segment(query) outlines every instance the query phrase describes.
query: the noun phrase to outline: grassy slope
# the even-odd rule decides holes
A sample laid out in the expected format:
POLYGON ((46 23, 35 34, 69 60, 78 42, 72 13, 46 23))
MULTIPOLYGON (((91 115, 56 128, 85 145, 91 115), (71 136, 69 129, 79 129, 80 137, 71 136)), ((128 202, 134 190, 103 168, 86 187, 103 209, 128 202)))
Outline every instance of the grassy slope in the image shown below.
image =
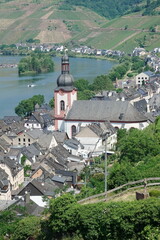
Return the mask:
POLYGON ((69 11, 65 10, 58 10, 59 0, 55 1, 47 0, 44 1, 40 0, 39 4, 34 3, 34 0, 21 1, 16 0, 6 3, 0 3, 0 44, 5 43, 9 44, 24 41, 30 38, 36 38, 41 40, 41 42, 52 43, 64 43, 73 40, 83 45, 89 45, 96 48, 109 49, 115 49, 127 52, 131 52, 133 48, 138 46, 139 42, 144 42, 145 48, 149 50, 155 47, 160 47, 160 23, 159 16, 143 16, 134 14, 115 19, 110 21, 83 7, 77 7, 76 10, 69 11), (153 33, 149 32, 149 28, 156 25, 157 32, 153 33), (126 30, 123 29, 127 26, 126 30))

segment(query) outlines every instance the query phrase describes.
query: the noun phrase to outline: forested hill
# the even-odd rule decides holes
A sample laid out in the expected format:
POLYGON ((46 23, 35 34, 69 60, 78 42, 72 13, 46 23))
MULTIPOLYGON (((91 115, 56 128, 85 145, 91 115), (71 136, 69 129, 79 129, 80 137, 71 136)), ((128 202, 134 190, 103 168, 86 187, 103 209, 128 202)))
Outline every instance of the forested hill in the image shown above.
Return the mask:
POLYGON ((73 0, 65 0, 66 4, 81 6, 87 7, 88 8, 96 12, 102 16, 111 19, 117 17, 122 16, 128 13, 137 12, 141 10, 143 11, 144 15, 148 15, 155 14, 155 10, 159 5, 160 7, 160 0, 153 1, 149 0, 106 0, 88 0, 90 1, 82 0, 77 1, 73 0))

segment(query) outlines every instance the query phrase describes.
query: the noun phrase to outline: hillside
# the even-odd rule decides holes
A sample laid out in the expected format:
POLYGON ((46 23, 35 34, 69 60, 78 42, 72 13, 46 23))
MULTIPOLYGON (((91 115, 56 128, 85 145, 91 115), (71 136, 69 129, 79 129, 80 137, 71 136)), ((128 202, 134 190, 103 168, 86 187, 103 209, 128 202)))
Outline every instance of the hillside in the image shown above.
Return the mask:
MULTIPOLYGON (((48 0, 44 1, 40 0, 31 0, 23 1, 17 0, 7 1, 3 0, 0 4, 0 44, 10 44, 20 42, 25 42, 29 39, 39 39, 41 43, 66 43, 71 41, 76 44, 86 45, 103 49, 114 49, 129 52, 135 47, 141 46, 149 50, 160 46, 160 23, 158 15, 150 16, 142 16, 142 11, 133 13, 119 17, 110 20, 90 9, 84 6, 71 6, 59 0, 53 0, 55 1, 48 0)), ((122 15, 121 10, 118 14, 122 15)), ((130 8, 126 9, 128 12, 130 8)))

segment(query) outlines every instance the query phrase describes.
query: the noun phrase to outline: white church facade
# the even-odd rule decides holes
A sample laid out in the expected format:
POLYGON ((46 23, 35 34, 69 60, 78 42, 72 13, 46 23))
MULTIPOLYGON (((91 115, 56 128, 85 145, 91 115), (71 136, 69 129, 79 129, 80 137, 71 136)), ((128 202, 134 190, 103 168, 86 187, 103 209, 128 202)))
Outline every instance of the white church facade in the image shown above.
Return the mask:
POLYGON ((57 80, 57 87, 54 92, 55 110, 55 130, 63 131, 67 133, 70 138, 76 134, 79 130, 79 127, 85 126, 89 124, 108 121, 112 124, 112 126, 119 129, 123 128, 127 129, 134 128, 142 129, 148 126, 147 118, 141 113, 132 105, 128 101, 124 101, 88 100, 77 100, 77 90, 74 86, 74 80, 73 76, 69 73, 69 59, 67 55, 62 57, 61 69, 61 73, 57 80))

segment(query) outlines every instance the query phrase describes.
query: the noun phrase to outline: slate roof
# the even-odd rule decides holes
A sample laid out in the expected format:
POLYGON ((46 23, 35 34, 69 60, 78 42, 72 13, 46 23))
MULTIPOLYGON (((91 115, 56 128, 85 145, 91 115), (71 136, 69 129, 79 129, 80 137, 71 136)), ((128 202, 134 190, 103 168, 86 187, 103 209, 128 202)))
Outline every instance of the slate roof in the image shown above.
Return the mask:
POLYGON ((3 190, 4 187, 9 185, 8 177, 9 177, 7 173, 2 169, 0 167, 0 193, 2 189, 3 190))
POLYGON ((1 138, 0 139, 0 152, 1 150, 4 151, 8 151, 9 146, 10 146, 5 139, 1 138))
POLYGON ((142 72, 145 74, 149 76, 149 77, 153 75, 154 75, 154 73, 150 71, 144 71, 146 72, 142 72))
POLYGON ((83 150, 84 148, 84 146, 76 139, 68 139, 64 141, 64 144, 71 148, 74 148, 72 149, 78 150, 78 146, 80 145, 83 150))
POLYGON ((138 109, 137 110, 143 113, 146 113, 147 111, 147 101, 144 99, 139 100, 141 101, 134 102, 134 106, 138 109))
POLYGON ((52 181, 59 182, 59 183, 63 183, 64 184, 66 182, 67 178, 66 177, 58 176, 54 175, 56 176, 53 176, 52 181))
POLYGON ((67 176, 72 178, 72 183, 75 184, 76 184, 77 172, 78 171, 68 171, 60 170, 56 170, 56 174, 59 174, 63 176, 67 176))
POLYGON ((44 133, 39 137, 38 141, 39 145, 43 148, 47 148, 48 149, 51 143, 54 138, 54 134, 51 132, 44 132, 46 133, 42 132, 44 133))
POLYGON ((5 159, 5 157, 2 159, 0 159, 0 164, 6 164, 10 169, 12 173, 13 178, 15 176, 16 176, 18 172, 22 170, 22 167, 17 161, 13 160, 9 159, 11 158, 6 157, 5 159))
POLYGON ((101 137, 103 133, 104 134, 105 132, 109 132, 110 134, 111 135, 115 133, 116 131, 114 127, 109 123, 111 122, 106 122, 102 123, 93 123, 87 126, 88 128, 94 132, 97 136, 101 137))
MULTIPOLYGON (((57 189, 57 185, 56 185, 53 183, 42 182, 35 179, 34 179, 30 182, 29 182, 16 191, 13 191, 13 195, 19 195, 19 196, 23 195, 26 190, 29 191, 31 190, 31 185, 35 187, 34 188, 38 190, 38 192, 39 192, 37 196, 45 195, 48 196, 53 196, 54 194, 54 190, 57 189)), ((30 191, 30 196, 36 196, 36 195, 33 188, 32 189, 31 193, 30 191)))
POLYGON ((51 152, 55 157, 59 163, 60 164, 64 166, 65 165, 66 165, 68 157, 70 154, 60 143, 58 146, 54 147, 51 151, 51 152))
POLYGON ((43 133, 43 131, 39 129, 32 129, 34 130, 29 130, 28 129, 27 134, 33 138, 34 139, 38 139, 43 133))
POLYGON ((17 122, 21 121, 21 117, 17 116, 4 116, 4 118, 3 119, 6 124, 12 124, 13 122, 17 122))
POLYGON ((58 144, 59 143, 62 143, 66 140, 64 139, 68 139, 68 137, 66 133, 64 132, 57 131, 53 131, 53 134, 58 144))
POLYGON ((142 114, 133 106, 127 101, 97 101, 81 100, 79 101, 74 101, 71 109, 67 115, 65 120, 76 120, 83 121, 87 120, 94 121, 103 121, 107 120, 113 122, 134 122, 147 121, 147 118, 142 114))
POLYGON ((23 148, 21 152, 21 153, 27 157, 27 159, 31 161, 32 163, 33 160, 31 159, 35 156, 39 156, 40 152, 39 147, 38 149, 36 144, 30 144, 32 145, 25 147, 27 146, 23 147, 23 148))

